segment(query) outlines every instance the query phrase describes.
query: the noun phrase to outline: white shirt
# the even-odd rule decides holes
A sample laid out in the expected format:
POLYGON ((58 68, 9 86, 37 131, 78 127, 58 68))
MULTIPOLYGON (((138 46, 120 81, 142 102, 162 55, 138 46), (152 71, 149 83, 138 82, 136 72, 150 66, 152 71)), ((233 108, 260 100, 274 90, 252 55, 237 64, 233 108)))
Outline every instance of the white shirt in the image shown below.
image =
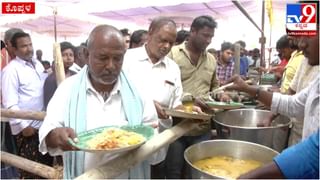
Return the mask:
MULTIPOLYGON (((308 64, 308 60, 306 57, 301 63, 294 76, 293 80, 291 81, 290 88, 296 92, 297 93, 304 89, 305 88, 318 76, 319 72, 319 65, 313 66, 312 66, 308 64)), ((290 118, 292 119, 293 124, 289 138, 289 145, 298 143, 301 139, 302 135, 303 123, 303 119, 290 118)))
MULTIPOLYGON (((3 69, 2 76, 2 101, 4 108, 17 110, 43 111, 43 86, 45 79, 47 76, 41 63, 37 60, 32 60, 34 66, 29 62, 25 61, 18 57, 16 57, 3 69)), ((43 121, 27 120, 15 119, 11 119, 10 122, 11 132, 15 135, 19 134, 23 129, 29 126, 39 129, 43 121)))
MULTIPOLYGON (((125 115, 121 101, 120 82, 116 83, 115 88, 111 91, 110 95, 106 101, 103 100, 103 98, 92 86, 89 79, 87 77, 87 130, 88 130, 104 126, 115 125, 121 126, 122 125, 127 125, 128 121, 126 120, 125 115)), ((44 121, 42 126, 39 132, 39 141, 40 139, 39 151, 43 153, 49 152, 52 155, 59 155, 63 154, 63 150, 56 148, 51 148, 47 147, 45 142, 45 138, 49 132, 55 128, 60 127, 65 127, 64 123, 65 111, 68 107, 67 108, 68 97, 72 90, 75 79, 78 78, 78 74, 70 77, 65 80, 60 84, 48 105, 47 110, 47 114, 44 121)), ((85 170, 91 169, 103 164, 107 162, 111 157, 107 155, 95 153, 85 153, 85 170)), ((142 98, 144 110, 143 115, 143 121, 145 125, 150 125, 155 123, 157 114, 155 108, 151 99, 146 99, 142 98)))
POLYGON ((260 61, 261 61, 259 57, 256 61, 255 67, 260 67, 260 61))
POLYGON ((309 86, 298 93, 292 96, 288 95, 282 95, 279 93, 274 93, 272 99, 271 110, 272 112, 279 113, 285 115, 289 117, 294 117, 298 119, 304 119, 304 122, 302 135, 302 139, 306 138, 314 132, 318 130, 319 126, 319 100, 320 92, 319 88, 320 82, 320 74, 309 86))
MULTIPOLYGON (((154 100, 160 103, 163 107, 170 108, 174 108, 182 104, 181 99, 183 91, 181 82, 181 78, 179 66, 171 59, 167 57, 165 57, 158 61, 157 63, 153 64, 148 55, 146 51, 145 46, 141 47, 127 50, 124 58, 123 69, 127 74, 128 78, 135 84, 140 94, 145 94, 154 100)), ((159 130, 160 132, 167 128, 172 126, 172 119, 162 120, 159 119, 159 130)), ((158 154, 158 160, 153 161, 153 163, 157 163, 162 161, 165 157, 166 152, 166 148, 162 149, 163 152, 158 154)))
POLYGON ((123 69, 128 75, 129 79, 133 81, 140 93, 146 94, 150 96, 156 101, 160 103, 164 106, 170 108, 176 107, 181 104, 181 98, 183 91, 181 81, 180 71, 179 67, 171 58, 165 57, 158 61, 157 63, 153 64, 148 55, 144 46, 142 47, 127 50, 124 58, 123 69))
POLYGON ((73 62, 72 66, 70 66, 69 70, 71 70, 77 73, 82 69, 78 64, 74 63, 73 62))
POLYGON ((247 56, 249 66, 250 64, 251 66, 254 62, 254 61, 252 57, 253 56, 247 56))

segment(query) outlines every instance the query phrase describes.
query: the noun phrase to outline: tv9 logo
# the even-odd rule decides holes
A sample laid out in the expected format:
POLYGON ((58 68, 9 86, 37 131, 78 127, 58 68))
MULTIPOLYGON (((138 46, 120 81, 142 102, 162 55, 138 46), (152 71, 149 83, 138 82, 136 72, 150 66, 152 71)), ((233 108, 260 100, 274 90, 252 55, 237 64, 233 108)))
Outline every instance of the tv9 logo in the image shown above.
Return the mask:
POLYGON ((295 35, 299 36, 304 35, 311 36, 316 34, 317 26, 317 14, 318 10, 317 9, 317 5, 314 3, 303 3, 299 4, 287 4, 286 28, 288 36, 289 35, 295 35))

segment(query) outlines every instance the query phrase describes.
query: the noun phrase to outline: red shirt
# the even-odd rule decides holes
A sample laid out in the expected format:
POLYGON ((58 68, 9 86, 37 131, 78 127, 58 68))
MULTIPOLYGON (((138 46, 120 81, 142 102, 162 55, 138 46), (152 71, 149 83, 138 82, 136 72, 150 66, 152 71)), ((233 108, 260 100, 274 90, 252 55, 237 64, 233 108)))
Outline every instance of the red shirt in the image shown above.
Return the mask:
POLYGON ((285 59, 281 60, 281 61, 279 65, 280 66, 284 68, 287 64, 288 62, 288 60, 285 59))
POLYGON ((1 51, 1 57, 0 70, 3 70, 4 68, 13 58, 11 58, 6 49, 7 48, 3 48, 1 51))
POLYGON ((271 72, 278 73, 280 74, 278 75, 282 76, 283 73, 286 66, 288 62, 288 60, 284 59, 282 60, 281 60, 280 64, 277 65, 271 68, 271 72))

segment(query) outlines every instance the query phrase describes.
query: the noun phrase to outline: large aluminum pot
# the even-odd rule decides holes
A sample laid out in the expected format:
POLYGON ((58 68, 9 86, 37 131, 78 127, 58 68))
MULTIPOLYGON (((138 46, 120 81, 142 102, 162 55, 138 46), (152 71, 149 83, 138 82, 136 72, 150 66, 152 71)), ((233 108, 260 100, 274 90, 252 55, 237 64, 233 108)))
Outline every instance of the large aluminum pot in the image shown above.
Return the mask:
POLYGON ((270 111, 253 109, 236 109, 238 110, 233 110, 217 113, 214 119, 216 129, 218 138, 227 139, 231 139, 247 141, 264 145, 276 150, 276 151, 280 152, 287 147, 288 138, 290 129, 291 121, 288 117, 283 116, 279 116, 273 120, 270 126, 266 127, 259 127, 257 126, 262 125, 262 121, 266 119, 270 116, 271 112, 270 111))
POLYGON ((274 150, 265 146, 253 143, 243 141, 231 140, 210 140, 208 141, 204 141, 193 145, 187 148, 184 153, 184 158, 188 164, 189 167, 191 167, 191 174, 192 178, 199 179, 208 179, 210 178, 219 179, 224 177, 214 176, 209 174, 195 167, 192 163, 203 159, 221 155, 226 156, 231 156, 238 159, 246 159, 255 160, 261 162, 265 164, 272 161, 273 157, 274 157, 279 153, 274 150))

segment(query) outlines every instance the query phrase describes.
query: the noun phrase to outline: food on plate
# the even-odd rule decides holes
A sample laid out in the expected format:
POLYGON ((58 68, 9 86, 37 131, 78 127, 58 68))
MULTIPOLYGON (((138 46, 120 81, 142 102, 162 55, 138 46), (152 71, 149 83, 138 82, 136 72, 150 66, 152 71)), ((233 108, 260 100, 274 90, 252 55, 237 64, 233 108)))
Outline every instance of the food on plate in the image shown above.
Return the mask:
POLYGON ((262 163, 258 161, 254 160, 237 159, 233 157, 229 156, 215 156, 208 158, 204 159, 194 162, 193 165, 199 169, 214 176, 218 176, 223 177, 227 179, 235 179, 240 176, 240 175, 250 171, 259 167, 263 164, 262 163))
POLYGON ((109 128, 104 130, 100 133, 95 136, 91 139, 87 141, 87 145, 90 149, 105 150, 120 148, 122 148, 134 145, 141 143, 145 141, 145 138, 140 134, 134 132, 128 131, 118 128, 109 128))
POLYGON ((188 113, 194 114, 198 114, 198 112, 192 111, 190 112, 185 110, 179 109, 176 110, 176 111, 188 113))

